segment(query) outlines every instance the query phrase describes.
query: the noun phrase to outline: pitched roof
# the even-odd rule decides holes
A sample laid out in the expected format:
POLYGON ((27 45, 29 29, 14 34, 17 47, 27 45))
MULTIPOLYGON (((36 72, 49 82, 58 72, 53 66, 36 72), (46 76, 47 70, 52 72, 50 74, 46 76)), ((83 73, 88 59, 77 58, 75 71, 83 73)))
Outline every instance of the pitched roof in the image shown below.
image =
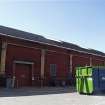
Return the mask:
POLYGON ((60 41, 56 41, 48 39, 40 35, 35 34, 23 31, 16 29, 3 26, 0 26, 0 34, 3 35, 11 37, 15 37, 16 38, 25 40, 29 41, 42 43, 47 44, 54 46, 63 47, 61 48, 70 49, 77 51, 86 53, 93 54, 101 56, 105 56, 105 52, 104 54, 103 52, 92 49, 89 49, 83 48, 75 44, 70 43, 62 41, 58 42, 60 41))

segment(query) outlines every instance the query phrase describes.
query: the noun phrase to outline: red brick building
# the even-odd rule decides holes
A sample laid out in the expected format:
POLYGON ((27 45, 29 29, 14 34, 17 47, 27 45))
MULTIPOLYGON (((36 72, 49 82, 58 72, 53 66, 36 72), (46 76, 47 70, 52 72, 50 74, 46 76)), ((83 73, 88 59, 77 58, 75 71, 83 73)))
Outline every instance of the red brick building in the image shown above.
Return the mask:
POLYGON ((47 39, 45 37, 38 35, 18 30, 2 26, 0 26, 0 45, 1 50, 0 55, 1 53, 0 77, 0 81, 2 81, 0 85, 2 85, 6 83, 5 78, 11 78, 13 82, 13 86, 15 87, 32 86, 44 86, 57 85, 61 85, 63 80, 64 82, 65 80, 66 85, 71 85, 75 80, 75 68, 79 66, 104 66, 105 62, 105 54, 99 51, 98 51, 91 49, 86 49, 73 44, 61 41, 61 42, 56 41, 47 39))

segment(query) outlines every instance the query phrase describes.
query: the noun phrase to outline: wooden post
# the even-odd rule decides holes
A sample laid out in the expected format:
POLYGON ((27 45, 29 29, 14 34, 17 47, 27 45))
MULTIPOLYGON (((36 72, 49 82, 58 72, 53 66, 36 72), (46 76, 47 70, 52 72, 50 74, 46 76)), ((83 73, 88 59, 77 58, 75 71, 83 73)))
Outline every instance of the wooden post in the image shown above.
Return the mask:
POLYGON ((73 67, 73 61, 72 60, 73 56, 74 55, 70 54, 70 73, 72 73, 73 67))
POLYGON ((1 61, 0 70, 0 74, 3 75, 5 74, 5 69, 6 57, 7 46, 7 42, 2 42, 1 57, 1 61))
POLYGON ((15 88, 16 87, 17 88, 16 80, 15 69, 16 64, 13 62, 13 74, 12 83, 12 87, 15 88), (15 87, 15 85, 16 85, 16 86, 15 87))
POLYGON ((92 57, 90 57, 90 66, 92 66, 92 57))
POLYGON ((34 62, 32 65, 32 86, 36 85, 35 84, 34 81, 35 83, 34 71, 34 62))
POLYGON ((73 55, 71 53, 69 56, 69 62, 70 70, 69 74, 70 72, 69 76, 70 74, 69 80, 69 84, 72 85, 73 83, 73 77, 72 79, 73 73, 73 55))
POLYGON ((41 88, 43 86, 44 74, 45 62, 45 50, 43 48, 41 51, 41 88))

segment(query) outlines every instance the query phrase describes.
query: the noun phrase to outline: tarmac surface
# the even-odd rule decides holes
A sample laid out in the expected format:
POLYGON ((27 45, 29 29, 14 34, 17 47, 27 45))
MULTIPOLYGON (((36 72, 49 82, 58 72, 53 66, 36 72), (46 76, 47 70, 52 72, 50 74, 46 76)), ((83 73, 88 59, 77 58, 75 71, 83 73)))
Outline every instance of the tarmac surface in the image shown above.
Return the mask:
POLYGON ((8 89, 0 88, 0 105, 105 105, 105 93, 98 93, 94 95, 81 95, 77 93, 73 87, 45 87, 43 88, 29 88, 13 89, 8 89))

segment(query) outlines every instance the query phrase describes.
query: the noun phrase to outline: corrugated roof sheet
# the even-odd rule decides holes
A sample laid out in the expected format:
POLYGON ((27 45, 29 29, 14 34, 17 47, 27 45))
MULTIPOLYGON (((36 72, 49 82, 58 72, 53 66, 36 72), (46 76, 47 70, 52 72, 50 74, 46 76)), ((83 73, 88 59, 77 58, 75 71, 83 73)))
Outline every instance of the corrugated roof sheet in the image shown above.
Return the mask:
POLYGON ((7 27, 3 26, 0 26, 0 33, 4 34, 8 36, 9 35, 11 37, 15 37, 21 39, 25 39, 30 41, 30 40, 34 42, 37 42, 35 41, 43 43, 57 46, 66 48, 70 49, 68 48, 73 49, 79 51, 85 52, 88 53, 97 54, 98 55, 105 56, 105 52, 104 54, 103 52, 92 49, 86 49, 79 46, 75 44, 70 43, 62 41, 61 42, 48 39, 40 35, 34 34, 27 32, 26 32, 12 28, 7 27))

